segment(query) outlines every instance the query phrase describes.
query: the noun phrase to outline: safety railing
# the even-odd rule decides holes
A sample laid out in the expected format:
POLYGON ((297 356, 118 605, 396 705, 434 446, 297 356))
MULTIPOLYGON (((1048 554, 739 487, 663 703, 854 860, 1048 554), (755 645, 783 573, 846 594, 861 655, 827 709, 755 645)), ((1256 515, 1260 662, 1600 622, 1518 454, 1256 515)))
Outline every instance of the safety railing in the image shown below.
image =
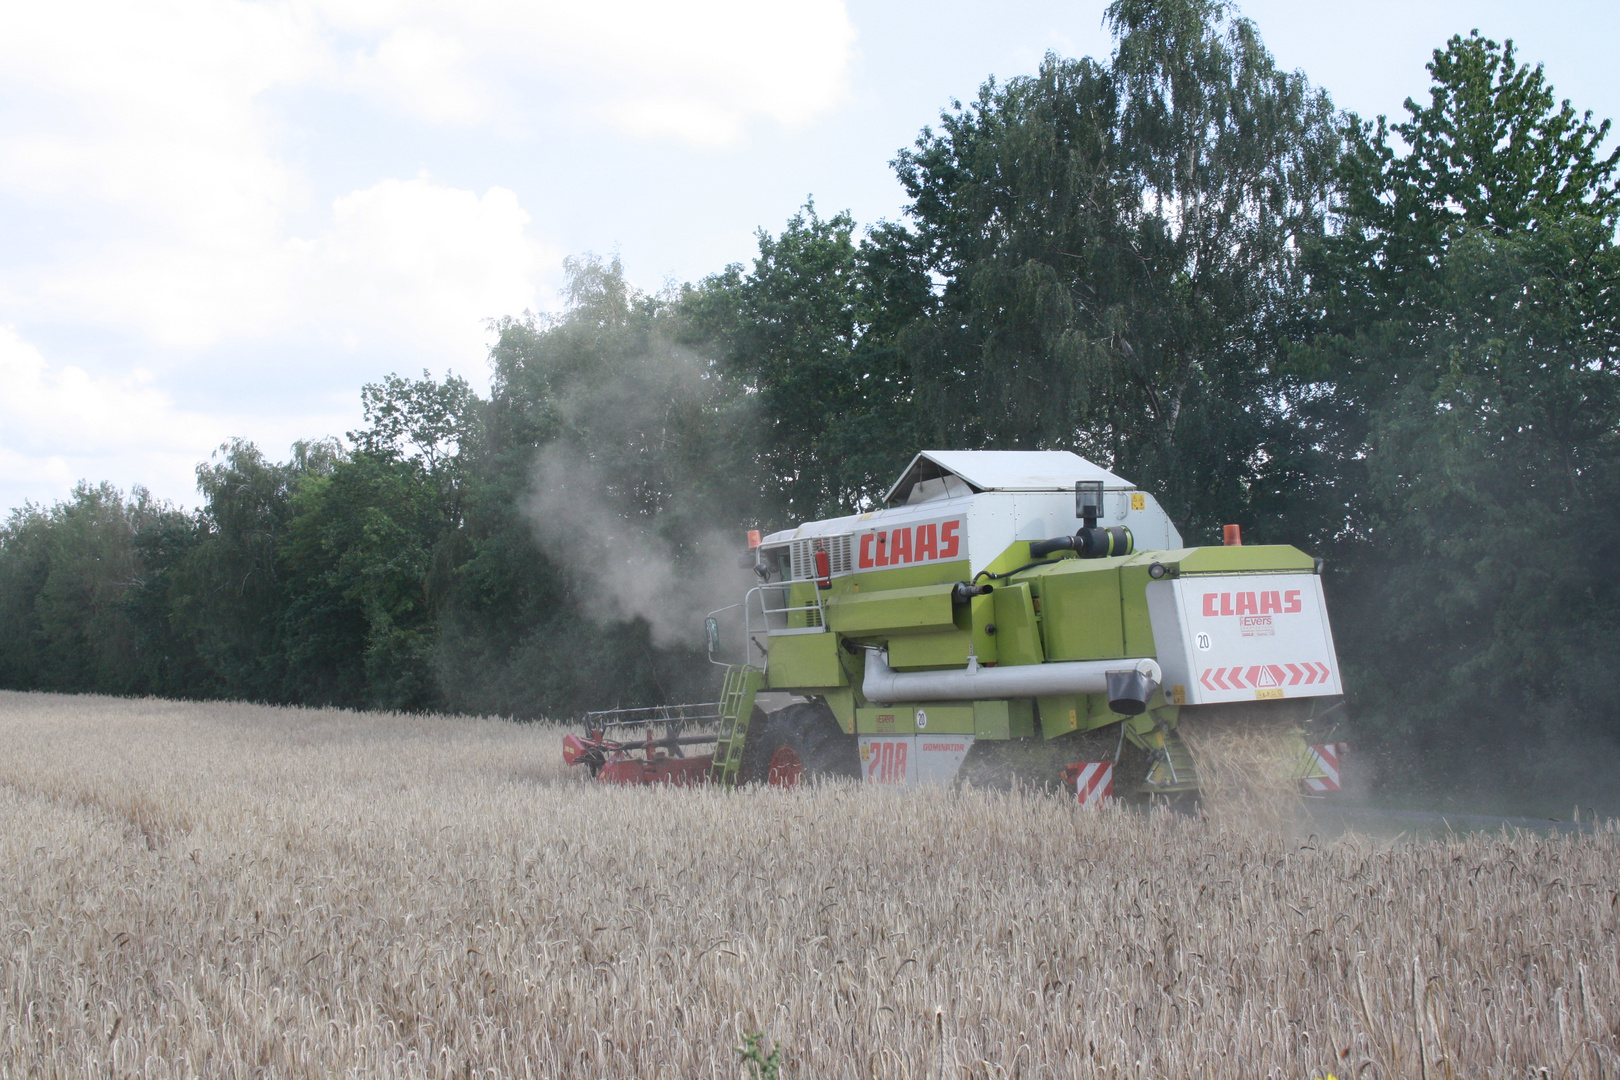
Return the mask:
POLYGON ((691 725, 698 726, 716 724, 721 718, 721 702, 698 703, 598 710, 583 714, 582 720, 587 729, 607 732, 628 727, 639 727, 657 724, 691 725))

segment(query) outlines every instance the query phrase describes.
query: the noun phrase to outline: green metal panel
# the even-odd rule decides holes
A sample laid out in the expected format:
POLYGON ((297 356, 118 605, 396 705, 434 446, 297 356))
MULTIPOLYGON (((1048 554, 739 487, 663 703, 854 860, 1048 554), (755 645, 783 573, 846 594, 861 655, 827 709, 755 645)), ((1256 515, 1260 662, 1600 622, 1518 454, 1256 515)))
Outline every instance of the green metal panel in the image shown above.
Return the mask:
POLYGON ((1114 712, 1109 707, 1107 695, 1102 693, 1086 695, 1085 701, 1087 712, 1081 717, 1080 730, 1091 730, 1124 720, 1125 715, 1114 712))
POLYGON ((890 735, 910 733, 915 731, 914 723, 907 714, 906 706, 901 705, 856 707, 856 732, 862 735, 890 735))
POLYGON ((1146 565, 1156 561, 1161 563, 1174 574, 1229 573, 1314 570, 1314 558, 1289 545, 1274 545, 1218 546, 1138 553, 1131 562, 1146 565))
POLYGON ((1120 560, 1069 560, 1037 579, 1046 657, 1051 660, 1109 659, 1126 656, 1121 615, 1120 579, 1116 569, 1120 560))
POLYGON ((934 702, 916 704, 910 711, 916 732, 930 734, 956 734, 973 735, 975 730, 975 709, 973 703, 959 703, 945 704, 934 702), (926 727, 916 727, 915 722, 918 711, 926 714, 926 727))
POLYGON ((822 695, 831 711, 846 733, 854 733, 856 712, 855 693, 852 688, 826 689, 822 695))
POLYGON ((897 669, 939 667, 964 667, 967 662, 968 647, 972 636, 967 631, 954 629, 921 634, 896 635, 890 638, 888 646, 890 666, 897 669))
POLYGON ((975 736, 981 738, 1003 740, 1010 738, 1011 728, 1009 702, 1004 700, 988 700, 973 702, 975 736))
POLYGON ((832 590, 835 594, 892 590, 956 582, 965 579, 970 572, 966 558, 949 562, 926 563, 881 570, 863 570, 851 576, 841 576, 832 578, 832 590))
POLYGON ((1122 610, 1122 623, 1124 632, 1123 655, 1129 657, 1156 656, 1156 649, 1146 599, 1146 586, 1151 580, 1147 565, 1126 565, 1119 568, 1119 582, 1122 610))
POLYGON ((1038 698, 1041 732, 1044 738, 1050 739, 1074 731, 1081 730, 1082 721, 1089 717, 1089 707, 1085 695, 1058 695, 1038 698))
POLYGON ((1044 656, 1030 586, 1026 581, 1015 585, 997 588, 992 595, 994 602, 995 637, 999 663, 1003 666, 1042 663, 1044 656))
POLYGON ((948 630, 954 627, 950 583, 912 588, 850 592, 826 600, 828 625, 840 633, 855 636, 868 636, 886 633, 948 630))
POLYGON ((952 703, 924 702, 920 703, 901 703, 890 706, 859 707, 856 711, 857 732, 861 734, 904 735, 921 733, 930 734, 975 734, 975 703, 952 703), (926 727, 920 729, 915 720, 919 710, 926 715, 926 727))
POLYGON ((1036 734, 1035 725, 1035 703, 1033 699, 1016 699, 1008 702, 1009 710, 1009 737, 1014 738, 1031 738, 1036 734))
POLYGON ((768 638, 769 657, 767 678, 772 689, 836 687, 846 685, 845 672, 840 662, 836 635, 826 632, 775 636, 768 638))
POLYGON ((1027 738, 1034 734, 1034 715, 1033 700, 1027 699, 977 701, 973 703, 974 723, 973 734, 980 739, 1004 740, 1011 738, 1027 738))
POLYGON ((817 603, 818 587, 812 582, 800 582, 789 587, 787 606, 793 609, 785 616, 788 628, 801 629, 819 625, 820 617, 818 612, 811 610, 817 603))
POLYGON ((971 625, 972 645, 976 656, 981 663, 996 663, 999 659, 999 652, 995 637, 988 632, 987 628, 995 623, 995 600, 993 595, 973 597, 969 606, 971 625))

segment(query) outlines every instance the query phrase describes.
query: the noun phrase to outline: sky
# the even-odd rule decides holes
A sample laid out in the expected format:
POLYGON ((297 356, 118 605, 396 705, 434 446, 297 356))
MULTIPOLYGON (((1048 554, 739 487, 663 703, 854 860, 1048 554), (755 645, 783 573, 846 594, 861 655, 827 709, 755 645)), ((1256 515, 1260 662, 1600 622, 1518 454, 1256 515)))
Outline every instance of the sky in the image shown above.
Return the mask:
MULTIPOLYGON (((388 374, 457 373, 487 390, 491 320, 559 308, 565 256, 615 253, 640 288, 696 279, 754 255, 758 228, 775 232, 811 196, 822 213, 848 209, 862 225, 902 217, 904 199, 888 163, 955 99, 972 97, 984 80, 1033 73, 1044 54, 1108 56, 1102 2, 802 0, 600 0, 587 4, 508 0, 0 0, 0 510, 66 498, 79 480, 145 487, 163 499, 195 505, 195 468, 229 437, 248 438, 280 460, 295 439, 340 435, 360 425, 359 388, 388 374)), ((1407 96, 1426 97, 1428 55, 1451 34, 1477 28, 1545 66, 1558 95, 1599 119, 1620 115, 1620 86, 1608 55, 1620 34, 1620 5, 1590 2, 1248 0, 1240 5, 1283 67, 1301 69, 1345 110, 1396 115, 1407 96)))

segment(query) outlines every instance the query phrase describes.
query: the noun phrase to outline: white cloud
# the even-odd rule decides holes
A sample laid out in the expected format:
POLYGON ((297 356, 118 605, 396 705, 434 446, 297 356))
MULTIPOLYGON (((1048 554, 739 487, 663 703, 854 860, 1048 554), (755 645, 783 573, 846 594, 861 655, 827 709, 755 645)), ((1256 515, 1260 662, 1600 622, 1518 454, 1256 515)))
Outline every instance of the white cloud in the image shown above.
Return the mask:
POLYGON ((0 39, 0 98, 30 103, 0 115, 0 190, 11 189, 21 213, 54 217, 63 233, 43 258, 0 264, 0 290, 42 315, 133 327, 157 344, 192 349, 308 321, 311 292, 329 297, 335 259, 350 299, 372 307, 318 305, 324 325, 316 333, 346 340, 393 325, 408 339, 444 340, 440 318, 480 319, 538 304, 541 279, 555 272, 556 257, 525 238, 529 219, 508 189, 491 187, 482 195, 390 179, 337 197, 329 233, 295 235, 317 197, 278 147, 290 135, 266 95, 293 87, 331 95, 358 88, 429 122, 487 123, 503 131, 531 127, 535 114, 566 114, 640 134, 714 145, 735 139, 753 116, 788 125, 803 122, 841 101, 853 31, 840 0, 768 5, 722 0, 675 5, 647 0, 564 4, 498 0, 286 0, 265 3, 81 1, 18 8, 0 39))
POLYGON ((470 0, 454 4, 423 0, 322 0, 321 16, 352 33, 381 36, 361 51, 352 73, 356 84, 387 97, 395 105, 431 121, 496 122, 504 128, 526 128, 536 99, 589 119, 605 120, 635 135, 667 136, 704 145, 731 142, 752 118, 794 126, 826 113, 847 98, 848 67, 856 35, 842 0, 799 0, 793 3, 760 3, 755 0, 693 0, 678 4, 648 0, 599 0, 595 3, 470 0))
POLYGON ((511 190, 495 187, 480 197, 473 192, 440 186, 421 176, 411 181, 388 180, 344 196, 334 202, 332 227, 315 240, 290 242, 291 307, 331 331, 410 339, 436 353, 465 357, 482 356, 485 319, 535 306, 541 278, 562 255, 527 237, 530 219, 511 190))
POLYGON ((431 122, 480 123, 489 118, 494 90, 474 72, 467 50, 458 37, 417 27, 403 27, 390 32, 368 53, 363 51, 352 60, 351 84, 431 122))
POLYGON ((24 340, 13 327, 0 325, 0 429, 5 435, 0 450, 1 488, 12 498, 5 505, 16 505, 25 497, 42 500, 81 479, 117 478, 128 484, 139 478, 162 493, 178 497, 190 489, 190 476, 200 453, 222 442, 227 433, 217 419, 183 412, 154 385, 151 373, 139 369, 119 379, 93 375, 78 367, 51 365, 37 347, 24 340))
POLYGON ((443 125, 483 126, 481 137, 528 140, 558 124, 703 145, 727 144, 756 124, 796 125, 826 113, 844 98, 854 33, 841 0, 553 3, 517 0, 63 0, 9 6, 0 38, 0 225, 9 241, 0 259, 0 316, 43 344, 91 326, 103 349, 84 369, 54 366, 13 330, 0 335, 0 468, 60 484, 70 474, 140 477, 93 462, 125 460, 178 476, 245 418, 276 433, 303 426, 286 417, 255 417, 233 400, 210 417, 178 412, 162 389, 186 372, 208 371, 215 394, 229 395, 234 368, 274 355, 285 386, 294 363, 327 379, 306 389, 320 407, 383 372, 363 365, 454 367, 471 375, 483 366, 486 318, 549 306, 563 253, 544 241, 549 207, 532 216, 509 185, 407 176, 445 151, 431 140, 443 125), (415 125, 370 148, 378 102, 415 125), (336 145, 351 153, 334 169, 321 155, 336 145))

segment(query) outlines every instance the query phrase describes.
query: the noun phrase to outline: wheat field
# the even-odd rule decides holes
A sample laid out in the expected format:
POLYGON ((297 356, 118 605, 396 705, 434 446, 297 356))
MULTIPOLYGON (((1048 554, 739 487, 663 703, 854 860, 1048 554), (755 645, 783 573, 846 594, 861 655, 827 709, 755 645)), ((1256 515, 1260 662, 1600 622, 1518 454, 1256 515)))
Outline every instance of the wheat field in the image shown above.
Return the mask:
POLYGON ((1078 810, 1050 796, 963 790, 892 791, 835 785, 792 790, 622 789, 587 782, 559 762, 559 730, 490 720, 0 693, 0 1077, 748 1077, 735 1049, 751 1031, 781 1049, 783 1077, 1620 1077, 1620 832, 1612 825, 1577 836, 1467 835, 1420 843, 1321 838, 1237 816, 1078 810))

